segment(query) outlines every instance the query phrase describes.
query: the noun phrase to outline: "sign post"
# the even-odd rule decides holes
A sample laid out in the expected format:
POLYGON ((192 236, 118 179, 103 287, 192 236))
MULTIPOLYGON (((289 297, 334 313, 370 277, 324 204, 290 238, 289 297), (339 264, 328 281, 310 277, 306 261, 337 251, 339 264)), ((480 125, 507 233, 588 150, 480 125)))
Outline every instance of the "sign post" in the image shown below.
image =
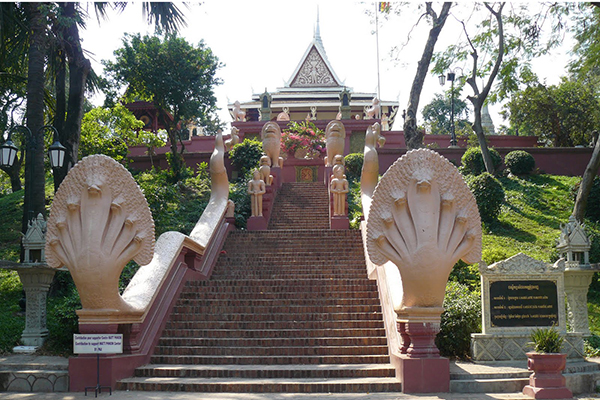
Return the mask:
POLYGON ((104 387, 109 389, 109 395, 112 395, 112 388, 109 386, 100 386, 100 367, 99 358, 100 354, 119 354, 123 352, 123 334, 73 334, 74 350, 74 354, 96 354, 97 358, 97 385, 94 387, 85 387, 85 396, 87 396, 88 389, 94 389, 96 398, 104 387))

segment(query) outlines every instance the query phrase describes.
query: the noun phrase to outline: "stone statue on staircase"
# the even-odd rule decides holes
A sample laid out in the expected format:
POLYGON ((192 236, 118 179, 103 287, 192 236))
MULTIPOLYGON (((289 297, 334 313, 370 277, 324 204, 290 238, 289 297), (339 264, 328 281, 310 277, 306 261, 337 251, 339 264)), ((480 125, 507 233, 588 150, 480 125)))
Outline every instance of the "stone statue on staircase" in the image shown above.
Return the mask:
POLYGON ((265 182, 261 179, 259 170, 255 169, 253 173, 253 179, 249 181, 248 186, 248 193, 251 197, 251 209, 253 217, 259 217, 263 216, 262 211, 262 198, 266 191, 265 182))
POLYGON ((345 171, 344 166, 340 164, 335 166, 337 167, 333 169, 333 174, 330 185, 330 190, 333 194, 333 216, 346 215, 346 195, 349 191, 349 185, 347 179, 345 178, 344 171, 345 171))
POLYGON ((260 177, 264 182, 266 186, 271 186, 273 182, 274 177, 270 174, 271 170, 270 166, 271 162, 269 157, 265 155, 263 155, 260 160, 260 167, 259 169, 260 177))

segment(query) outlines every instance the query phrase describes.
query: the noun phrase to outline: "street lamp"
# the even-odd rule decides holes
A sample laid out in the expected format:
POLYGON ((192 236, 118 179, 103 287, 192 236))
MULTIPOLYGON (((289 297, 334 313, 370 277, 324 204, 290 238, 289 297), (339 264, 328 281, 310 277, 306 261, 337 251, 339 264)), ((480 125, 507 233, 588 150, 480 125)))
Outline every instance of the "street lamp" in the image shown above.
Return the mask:
MULTIPOLYGON (((28 127, 21 125, 16 125, 9 130, 7 139, 4 144, 0 148, 0 166, 9 168, 13 166, 18 149, 12 141, 11 136, 13 132, 18 129, 23 130, 26 134, 27 151, 33 150, 35 143, 30 130, 28 127)), ((38 134, 47 129, 53 130, 53 144, 50 146, 48 151, 50 162, 52 168, 61 168, 64 164, 64 160, 66 152, 66 148, 58 141, 58 131, 52 125, 45 125, 38 130, 38 134)))
MULTIPOLYGON (((19 150, 12 141, 11 138, 13 131, 22 130, 25 134, 26 149, 27 153, 26 160, 27 165, 26 170, 29 174, 29 178, 26 182, 31 183, 31 170, 32 162, 31 157, 35 149, 36 143, 31 131, 28 127, 21 125, 16 125, 9 130, 7 139, 4 144, 0 147, 0 166, 7 168, 13 167, 16 158, 16 154, 19 150)), ((58 140, 58 131, 52 125, 45 125, 38 130, 38 134, 48 129, 52 129, 54 136, 54 142, 49 148, 48 152, 52 168, 61 168, 64 164, 66 149, 58 140)), ((32 218, 33 210, 26 210, 28 221, 32 218)), ((31 192, 29 189, 28 194, 28 200, 31 200, 31 192)), ((31 201, 28 201, 28 207, 31 207, 31 201)))
POLYGON ((447 77, 443 74, 438 77, 441 86, 445 86, 446 79, 451 82, 451 136, 450 147, 457 147, 457 143, 455 131, 454 114, 454 83, 456 76, 455 71, 451 71, 447 73, 447 77))

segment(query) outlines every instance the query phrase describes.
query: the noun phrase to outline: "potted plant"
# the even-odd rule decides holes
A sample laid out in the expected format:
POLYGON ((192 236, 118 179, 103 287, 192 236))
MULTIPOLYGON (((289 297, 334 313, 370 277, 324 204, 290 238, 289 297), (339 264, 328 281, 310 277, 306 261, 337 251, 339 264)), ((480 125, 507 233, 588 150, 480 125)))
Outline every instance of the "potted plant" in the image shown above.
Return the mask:
POLYGON ((534 351, 526 353, 528 358, 528 370, 533 371, 529 379, 529 385, 525 386, 522 393, 537 399, 564 399, 573 397, 572 393, 565 385, 565 377, 561 374, 566 365, 566 353, 560 353, 564 339, 560 333, 552 327, 535 329, 530 336, 534 347, 534 351))

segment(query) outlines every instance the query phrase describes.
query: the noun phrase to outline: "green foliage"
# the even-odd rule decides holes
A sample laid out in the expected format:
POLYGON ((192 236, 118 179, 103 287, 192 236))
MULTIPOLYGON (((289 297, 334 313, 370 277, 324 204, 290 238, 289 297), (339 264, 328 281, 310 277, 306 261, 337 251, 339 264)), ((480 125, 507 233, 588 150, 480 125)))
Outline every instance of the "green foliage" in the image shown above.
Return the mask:
POLYGON ((593 88, 582 81, 568 80, 563 78, 560 84, 549 86, 537 84, 515 93, 504 108, 504 113, 508 115, 512 126, 516 128, 522 135, 534 135, 540 137, 540 142, 557 147, 572 147, 578 145, 586 146, 590 143, 592 131, 597 128, 600 118, 600 109, 597 95, 593 88))
POLYGON ((359 182, 361 177, 362 172, 362 168, 364 160, 364 153, 352 153, 347 155, 346 155, 344 159, 345 163, 345 170, 346 176, 349 182, 359 182))
POLYGON ((81 304, 79 295, 70 275, 66 272, 66 278, 69 283, 57 294, 52 296, 48 299, 47 314, 47 324, 49 332, 47 340, 44 344, 44 350, 51 353, 66 356, 72 352, 73 334, 78 333, 78 318, 76 312, 77 309, 81 309, 81 304))
POLYGON ((530 338, 532 342, 535 352, 542 353, 560 353, 560 352, 564 339, 558 331, 553 327, 549 328, 539 328, 534 330, 531 334, 530 338))
POLYGON ((15 261, 19 261, 20 252, 21 228, 21 220, 23 213, 23 201, 24 191, 22 190, 17 192, 9 194, 0 198, 0 228, 0 259, 15 261))
POLYGON ((0 269, 0 304, 3 304, 0 308, 0 354, 11 352, 13 347, 19 344, 21 335, 25 325, 25 317, 19 306, 19 301, 23 296, 22 285, 16 271, 0 269))
POLYGON ((125 163, 128 150, 128 146, 144 144, 147 133, 143 131, 142 137, 138 138, 137 131, 144 127, 144 123, 136 119, 134 115, 121 104, 117 104, 111 108, 98 107, 93 109, 85 114, 82 121, 80 144, 80 158, 94 154, 103 154, 112 158, 121 163, 125 163))
POLYGON ((123 46, 115 51, 115 61, 103 61, 110 84, 115 91, 126 87, 124 95, 126 101, 143 100, 153 102, 158 108, 170 112, 174 119, 171 123, 165 118, 165 122, 169 124, 169 134, 182 120, 193 120, 206 127, 209 132, 215 131, 219 124, 216 115, 216 99, 213 88, 223 82, 215 74, 222 65, 212 51, 202 41, 196 46, 189 44, 186 40, 175 35, 167 35, 163 37, 134 35, 127 34, 123 39, 123 46))
POLYGON ((241 143, 235 144, 229 154, 229 158, 233 167, 238 173, 238 180, 242 180, 246 184, 246 175, 254 169, 259 167, 260 159, 263 154, 262 142, 252 139, 246 139, 241 143))
MULTIPOLYGON (((461 161, 461 172, 464 174, 479 175, 486 171, 485 165, 483 160, 483 156, 479 147, 469 147, 462 156, 461 161)), ((502 158, 498 152, 498 151, 493 148, 489 148, 490 153, 495 172, 498 169, 502 162, 502 158)))
POLYGON ((441 319, 440 331, 436 337, 435 342, 442 356, 453 357, 460 359, 469 359, 470 353, 471 333, 481 332, 481 301, 479 293, 473 290, 466 285, 451 281, 447 284, 446 293, 443 304, 445 310, 442 314, 441 319))
POLYGON ((190 168, 186 169, 182 180, 172 185, 170 180, 171 176, 169 171, 153 169, 138 173, 134 177, 146 198, 154 219, 156 237, 167 231, 177 231, 188 234, 196 224, 208 202, 210 197, 210 180, 207 163, 201 163, 195 176, 190 168))
POLYGON ((360 181, 349 180, 348 205, 348 216, 351 229, 360 229, 360 224, 363 218, 363 215, 361 199, 361 194, 360 181))
MULTIPOLYGON (((422 114, 426 125, 431 133, 436 135, 441 134, 451 134, 451 93, 443 97, 442 95, 436 94, 431 102, 423 107, 422 114)), ((466 102, 459 98, 462 87, 457 85, 455 89, 454 109, 455 129, 456 134, 465 130, 472 131, 469 120, 469 110, 466 102)))
POLYGON ((497 220, 500 210, 505 198, 504 190, 500 182, 490 174, 485 172, 469 180, 468 185, 474 196, 477 203, 482 221, 487 222, 491 222, 497 220))
POLYGON ((247 221, 251 214, 251 201, 248 192, 248 182, 253 179, 251 169, 246 174, 239 177, 237 181, 230 183, 229 199, 235 203, 235 210, 234 214, 235 220, 235 226, 239 229, 246 229, 247 221))
POLYGON ((600 336, 594 334, 589 337, 584 339, 584 346, 585 356, 588 357, 600 357, 600 336))
POLYGON ((505 157, 504 162, 506 166, 512 174, 517 175, 528 175, 534 170, 535 166, 535 160, 532 155, 525 151, 521 150, 516 150, 508 153, 505 157))
POLYGON ((477 264, 468 264, 461 260, 459 260, 453 267, 449 277, 449 281, 456 282, 467 286, 470 290, 475 291, 480 291, 480 276, 478 266, 477 264))
MULTIPOLYGON (((600 222, 600 178, 596 176, 593 182, 588 196, 585 217, 590 220, 596 222, 600 222)), ((580 186, 580 182, 577 182, 573 187, 571 193, 571 197, 574 201, 578 192, 580 186)))

